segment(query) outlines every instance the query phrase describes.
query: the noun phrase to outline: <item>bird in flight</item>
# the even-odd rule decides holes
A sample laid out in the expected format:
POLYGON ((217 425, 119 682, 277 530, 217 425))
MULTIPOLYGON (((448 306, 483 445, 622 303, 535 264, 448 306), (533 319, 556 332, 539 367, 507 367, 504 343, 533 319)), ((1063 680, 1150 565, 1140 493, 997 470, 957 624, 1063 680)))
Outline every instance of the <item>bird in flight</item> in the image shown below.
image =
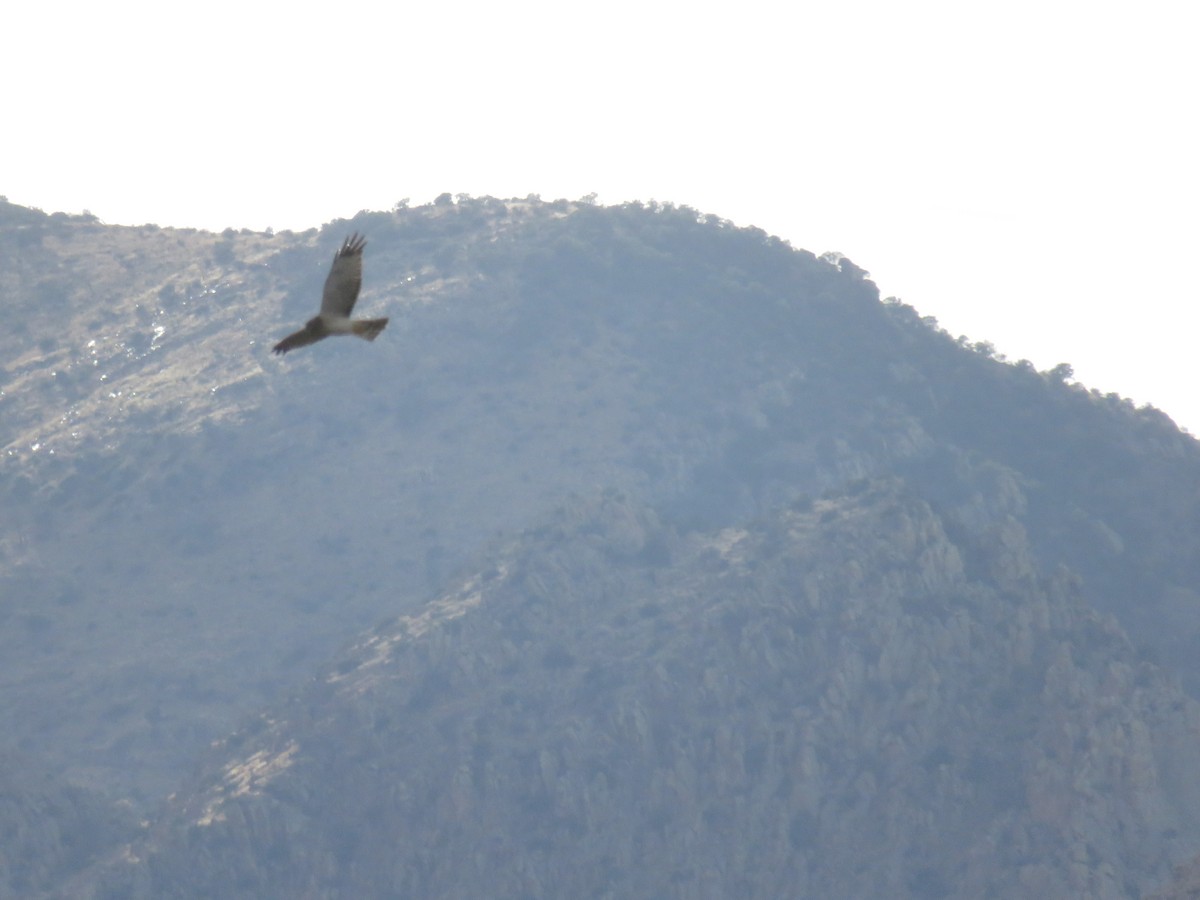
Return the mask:
POLYGON ((345 239, 339 251, 335 254, 331 270, 325 282, 319 314, 308 321, 304 328, 288 336, 275 345, 272 352, 282 355, 293 349, 314 343, 332 335, 355 335, 371 342, 384 330, 389 318, 367 319, 351 319, 350 315, 356 302, 361 287, 363 262, 362 255, 367 240, 356 233, 345 239))

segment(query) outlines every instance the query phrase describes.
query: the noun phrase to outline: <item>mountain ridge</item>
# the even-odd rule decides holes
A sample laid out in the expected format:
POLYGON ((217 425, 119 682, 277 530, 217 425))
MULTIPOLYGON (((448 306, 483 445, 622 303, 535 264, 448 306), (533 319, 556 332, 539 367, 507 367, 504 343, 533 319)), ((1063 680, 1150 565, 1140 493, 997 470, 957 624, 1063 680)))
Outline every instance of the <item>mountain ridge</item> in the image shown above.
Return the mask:
MULTIPOLYGON (((1042 373, 946 334, 905 304, 881 299, 865 271, 838 254, 817 255, 682 206, 447 198, 425 207, 366 213, 300 235, 123 228, 0 205, 0 294, 16 326, 0 336, 0 411, 5 519, 0 525, 1 640, 8 690, 0 694, 0 717, 13 749, 41 760, 55 779, 127 801, 165 835, 176 812, 155 812, 201 756, 223 771, 208 749, 287 697, 384 620, 417 615, 523 540, 545 557, 522 587, 546 605, 625 575, 649 594, 692 583, 678 564, 702 540, 745 550, 769 574, 783 547, 802 547, 778 522, 795 503, 866 504, 854 491, 894 497, 899 520, 933 522, 966 594, 1037 610, 1051 595, 1071 630, 1065 658, 1041 659, 1036 677, 1004 668, 980 640, 960 663, 992 668, 993 689, 967 697, 989 709, 1036 701, 1087 736, 1086 712, 1123 725, 1109 735, 1121 753, 1090 751, 1115 777, 1136 836, 1109 833, 1095 789, 1064 774, 1074 751, 1046 725, 1047 746, 1014 743, 1014 789, 1055 775, 1060 856, 1010 854, 1039 885, 1146 890, 1186 854, 1192 824, 1157 797, 1192 765, 1186 734, 1199 684, 1200 447, 1159 412, 1071 384, 1063 367, 1042 373), (281 362, 269 358, 269 344, 312 310, 333 249, 352 229, 368 235, 362 307, 392 315, 388 333, 373 345, 332 341, 281 362), (576 532, 566 561, 538 535, 570 496, 597 497, 638 526, 599 526, 593 548, 576 532), (1063 859, 1111 852, 1124 863, 1073 872, 1063 859), (755 522, 776 542, 733 540, 755 522), (1144 749, 1156 741, 1166 748, 1152 765, 1144 749)), ((1006 884, 983 848, 971 882, 961 861, 923 873, 895 861, 864 879, 901 895, 932 896, 951 885, 1006 884)), ((593 652, 577 628, 569 645, 532 650, 542 672, 562 676, 593 652)), ((1036 793, 1028 791, 1004 834, 1031 847, 1036 793)), ((747 604, 764 623, 779 612, 761 596, 792 582, 756 586, 747 604)), ((882 619, 855 653, 883 657, 887 630, 882 619)), ((928 622, 894 597, 870 615, 928 622)), ((369 876, 301 865, 316 885, 369 876)), ((304 766, 285 741, 259 760, 291 760, 284 782, 304 766)), ((443 629, 468 628, 493 607, 474 606, 443 629)), ((853 782, 820 781, 830 798, 854 796, 853 782)), ((309 830, 299 842, 321 858, 334 851, 309 830)), ((987 782, 944 760, 961 785, 987 782)), ((729 610, 728 629, 751 627, 744 611, 729 610)), ((946 715, 947 729, 960 734, 972 717, 946 715)), ((647 661, 644 686, 662 681, 647 661)), ((446 701, 434 690, 422 715, 446 701)), ((669 647, 646 642, 646 660, 669 647)), ((713 755, 697 771, 721 771, 713 755)), ((644 621, 662 621, 664 601, 644 621)))

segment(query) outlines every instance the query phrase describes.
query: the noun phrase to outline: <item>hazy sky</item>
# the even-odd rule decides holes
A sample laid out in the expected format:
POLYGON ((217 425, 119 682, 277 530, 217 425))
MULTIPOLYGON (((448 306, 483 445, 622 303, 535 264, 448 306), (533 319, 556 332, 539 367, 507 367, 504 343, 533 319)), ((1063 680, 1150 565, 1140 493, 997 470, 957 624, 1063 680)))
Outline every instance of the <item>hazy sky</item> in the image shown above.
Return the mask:
POLYGON ((1045 368, 1069 361, 1084 384, 1155 405, 1200 435, 1194 258, 1200 242, 1200 5, 1190 0, 1124 2, 782 2, 465 2, 312 4, 214 0, 190 5, 114 1, 7 4, 0 57, 0 195, 51 212, 89 210, 108 223, 299 230, 408 198, 418 205, 445 191, 456 194, 671 201, 764 229, 814 252, 838 250, 872 273, 883 294, 898 296, 949 329, 1045 368))

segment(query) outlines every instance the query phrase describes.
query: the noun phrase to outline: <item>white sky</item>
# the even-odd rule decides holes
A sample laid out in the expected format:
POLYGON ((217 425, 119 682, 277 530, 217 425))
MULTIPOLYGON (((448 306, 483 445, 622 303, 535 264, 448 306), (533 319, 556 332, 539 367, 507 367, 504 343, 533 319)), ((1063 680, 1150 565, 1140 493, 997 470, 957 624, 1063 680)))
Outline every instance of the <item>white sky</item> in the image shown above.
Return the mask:
POLYGON ((1195 389, 1198 288, 1190 264, 1200 243, 1200 5, 1194 2, 843 0, 774 2, 498 2, 327 3, 208 0, 202 3, 9 3, 0 14, 0 196, 50 212, 90 210, 108 223, 299 230, 410 198, 417 205, 443 192, 488 195, 671 201, 761 228, 815 252, 839 250, 871 273, 885 296, 896 295, 948 328, 1043 369, 1068 361, 1084 384, 1155 405, 1200 435, 1200 393, 1195 389))

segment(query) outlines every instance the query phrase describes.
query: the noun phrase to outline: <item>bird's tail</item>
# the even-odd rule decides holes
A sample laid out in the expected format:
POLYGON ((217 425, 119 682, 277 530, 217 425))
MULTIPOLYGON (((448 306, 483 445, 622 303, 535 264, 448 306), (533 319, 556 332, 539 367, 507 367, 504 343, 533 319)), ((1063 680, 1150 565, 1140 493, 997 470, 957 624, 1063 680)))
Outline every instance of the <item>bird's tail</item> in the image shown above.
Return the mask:
POLYGON ((353 333, 358 336, 368 341, 373 341, 384 329, 390 319, 386 318, 355 320, 352 324, 353 333))

